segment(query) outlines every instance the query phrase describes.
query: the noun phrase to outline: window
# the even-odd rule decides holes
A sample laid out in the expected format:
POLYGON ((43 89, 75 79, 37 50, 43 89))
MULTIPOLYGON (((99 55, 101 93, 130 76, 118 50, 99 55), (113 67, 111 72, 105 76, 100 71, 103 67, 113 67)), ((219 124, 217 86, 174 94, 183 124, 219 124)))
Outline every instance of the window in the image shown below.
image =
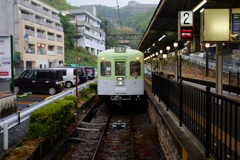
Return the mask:
POLYGON ((24 78, 22 77, 30 79, 36 78, 37 71, 26 71, 25 74, 21 75, 20 78, 24 78))
POLYGON ((130 64, 130 75, 133 76, 139 76, 141 74, 140 63, 139 61, 131 61, 130 64))
POLYGON ((50 78, 50 72, 43 72, 39 71, 37 75, 37 78, 50 78))
POLYGON ((104 76, 111 76, 111 62, 109 61, 104 61, 100 63, 101 67, 101 75, 104 76))
POLYGON ((126 62, 124 61, 116 61, 115 64, 115 75, 118 76, 125 76, 126 72, 126 62))

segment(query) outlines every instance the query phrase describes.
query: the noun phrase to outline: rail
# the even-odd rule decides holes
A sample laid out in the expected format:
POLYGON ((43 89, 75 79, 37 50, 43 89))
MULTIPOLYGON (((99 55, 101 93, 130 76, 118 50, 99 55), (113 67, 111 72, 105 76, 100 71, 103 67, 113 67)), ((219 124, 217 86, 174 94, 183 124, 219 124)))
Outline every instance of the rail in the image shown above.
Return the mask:
MULTIPOLYGON (((29 119, 30 114, 37 109, 41 107, 54 101, 55 100, 60 99, 67 95, 71 95, 70 94, 74 95, 76 91, 76 89, 75 87, 64 91, 58 94, 38 103, 36 103, 25 109, 21 110, 21 112, 17 112, 4 118, 0 119, 0 126, 1 128, 0 133, 2 133, 6 131, 28 119, 29 119)), ((87 82, 78 86, 78 90, 80 91, 85 87, 89 87, 89 84, 94 82, 97 81, 96 79, 89 82, 87 82)))

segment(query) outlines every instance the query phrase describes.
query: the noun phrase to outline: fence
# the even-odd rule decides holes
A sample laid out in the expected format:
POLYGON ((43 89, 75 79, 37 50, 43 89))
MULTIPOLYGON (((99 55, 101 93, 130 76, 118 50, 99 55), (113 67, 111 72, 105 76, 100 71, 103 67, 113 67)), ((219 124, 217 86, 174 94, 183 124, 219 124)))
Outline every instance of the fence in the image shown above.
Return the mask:
POLYGON ((240 159, 240 103, 232 100, 220 95, 215 94, 210 92, 210 87, 206 87, 206 90, 201 90, 197 88, 175 81, 153 74, 152 77, 152 92, 158 96, 160 101, 162 100, 166 104, 167 110, 171 110, 178 118, 180 127, 183 124, 189 129, 202 144, 205 148, 207 158, 210 152, 214 158, 221 160, 232 159, 240 159))

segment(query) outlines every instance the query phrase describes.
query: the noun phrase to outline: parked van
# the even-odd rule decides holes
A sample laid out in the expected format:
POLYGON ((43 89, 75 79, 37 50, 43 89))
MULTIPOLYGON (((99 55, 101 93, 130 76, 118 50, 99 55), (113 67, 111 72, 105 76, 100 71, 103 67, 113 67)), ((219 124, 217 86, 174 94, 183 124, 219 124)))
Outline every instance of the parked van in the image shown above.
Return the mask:
MULTIPOLYGON (((61 69, 26 69, 19 77, 14 80, 14 93, 17 94, 25 91, 32 92, 47 92, 51 95, 53 95, 64 90, 64 84, 63 77, 63 73, 61 69)), ((10 84, 10 86, 10 91, 12 88, 10 84)))
MULTIPOLYGON (((63 78, 65 87, 70 88, 71 88, 71 87, 76 85, 76 68, 62 67, 58 67, 60 68, 54 68, 57 69, 61 69, 63 72, 63 78)), ((80 83, 80 80, 78 80, 78 83, 80 83)))

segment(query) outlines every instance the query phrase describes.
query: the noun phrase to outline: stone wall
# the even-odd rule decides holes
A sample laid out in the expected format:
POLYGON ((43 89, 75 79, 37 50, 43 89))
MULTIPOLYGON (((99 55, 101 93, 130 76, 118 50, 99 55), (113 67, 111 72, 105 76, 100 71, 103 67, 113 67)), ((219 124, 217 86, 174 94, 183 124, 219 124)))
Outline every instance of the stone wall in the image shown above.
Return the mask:
POLYGON ((10 96, 1 97, 0 100, 0 119, 10 115, 17 112, 17 99, 16 95, 8 95, 10 96))

